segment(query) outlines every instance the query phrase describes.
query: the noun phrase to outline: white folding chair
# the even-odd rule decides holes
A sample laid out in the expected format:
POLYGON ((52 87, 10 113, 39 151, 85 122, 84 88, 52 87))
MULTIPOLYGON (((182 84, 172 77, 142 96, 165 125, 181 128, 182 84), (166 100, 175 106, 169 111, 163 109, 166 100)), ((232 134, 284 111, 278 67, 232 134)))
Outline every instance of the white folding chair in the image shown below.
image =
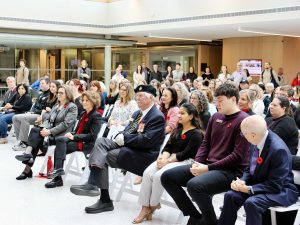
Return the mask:
MULTIPOLYGON (((139 191, 135 191, 133 188, 132 181, 132 177, 130 172, 127 172, 122 181, 121 186, 118 192, 115 200, 116 202, 120 201, 121 198, 124 192, 138 196, 139 195, 139 191)), ((160 152, 162 151, 170 137, 170 134, 167 134, 164 139, 162 146, 161 144, 160 152)))

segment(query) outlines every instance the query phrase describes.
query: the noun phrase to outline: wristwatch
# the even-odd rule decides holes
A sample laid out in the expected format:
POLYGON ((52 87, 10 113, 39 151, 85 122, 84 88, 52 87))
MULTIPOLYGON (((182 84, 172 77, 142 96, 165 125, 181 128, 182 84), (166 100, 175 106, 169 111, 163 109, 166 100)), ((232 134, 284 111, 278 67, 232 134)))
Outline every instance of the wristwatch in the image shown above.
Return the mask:
POLYGON ((248 194, 251 195, 252 193, 252 192, 251 188, 252 190, 251 186, 247 186, 248 190, 248 194))

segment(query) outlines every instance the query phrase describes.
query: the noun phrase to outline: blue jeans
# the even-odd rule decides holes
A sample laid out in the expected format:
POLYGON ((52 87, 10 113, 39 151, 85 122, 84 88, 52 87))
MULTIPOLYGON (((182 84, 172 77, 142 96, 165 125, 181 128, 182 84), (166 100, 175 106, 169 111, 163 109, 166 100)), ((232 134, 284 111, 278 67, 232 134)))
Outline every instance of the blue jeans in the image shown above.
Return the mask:
POLYGON ((16 114, 14 113, 9 113, 7 114, 0 114, 0 138, 6 138, 8 136, 7 132, 8 128, 8 124, 11 124, 12 122, 12 117, 16 114))

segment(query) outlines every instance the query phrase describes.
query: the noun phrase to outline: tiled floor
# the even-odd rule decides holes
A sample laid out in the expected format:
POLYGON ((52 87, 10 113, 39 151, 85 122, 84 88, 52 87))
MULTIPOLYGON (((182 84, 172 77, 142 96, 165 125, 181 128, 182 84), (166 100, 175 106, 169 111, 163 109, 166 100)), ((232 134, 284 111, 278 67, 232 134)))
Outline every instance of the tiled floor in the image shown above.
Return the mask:
MULTIPOLYGON (((131 222, 139 212, 139 207, 137 203, 137 197, 129 194, 124 194, 120 202, 114 202, 115 210, 111 212, 91 215, 84 212, 84 207, 93 204, 97 201, 97 197, 82 197, 73 195, 69 190, 70 186, 79 182, 79 177, 70 175, 67 179, 63 187, 52 189, 45 189, 44 184, 49 180, 35 177, 21 181, 14 179, 23 171, 24 165, 16 160, 14 156, 22 152, 13 152, 11 148, 15 143, 15 138, 9 138, 9 144, 4 145, 0 145, 1 156, 0 159, 0 178, 1 182, 0 191, 1 200, 0 209, 0 225, 10 225, 14 224, 23 225, 80 225, 86 224, 91 225, 97 225, 101 224, 110 225, 122 225, 131 224, 131 222)), ((146 221, 142 224, 162 225, 171 224, 175 224, 176 220, 179 215, 179 210, 168 207, 163 205, 162 208, 155 213, 152 221, 146 221)), ((34 175, 37 175, 43 161, 43 157, 38 157, 33 168, 34 175)), ((219 213, 218 207, 222 204, 222 196, 215 196, 214 203, 218 215, 219 213)), ((243 219, 239 218, 236 224, 240 225, 244 224, 243 219)), ((186 224, 188 218, 184 218, 182 224, 186 224)), ((112 197, 114 199, 116 191, 112 197)), ((81 162, 84 163, 84 158, 81 162)))

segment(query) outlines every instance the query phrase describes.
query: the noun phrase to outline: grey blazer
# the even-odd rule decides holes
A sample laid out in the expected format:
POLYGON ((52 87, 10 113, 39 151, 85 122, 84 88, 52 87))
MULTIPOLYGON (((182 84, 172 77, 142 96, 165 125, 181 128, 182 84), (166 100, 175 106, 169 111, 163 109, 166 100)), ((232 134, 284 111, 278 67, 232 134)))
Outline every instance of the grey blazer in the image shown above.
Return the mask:
POLYGON ((70 102, 69 104, 59 110, 59 104, 57 104, 53 107, 51 111, 48 119, 44 122, 42 126, 48 128, 50 128, 51 135, 54 136, 61 136, 69 132, 71 132, 76 122, 78 112, 77 107, 74 103, 70 102))

